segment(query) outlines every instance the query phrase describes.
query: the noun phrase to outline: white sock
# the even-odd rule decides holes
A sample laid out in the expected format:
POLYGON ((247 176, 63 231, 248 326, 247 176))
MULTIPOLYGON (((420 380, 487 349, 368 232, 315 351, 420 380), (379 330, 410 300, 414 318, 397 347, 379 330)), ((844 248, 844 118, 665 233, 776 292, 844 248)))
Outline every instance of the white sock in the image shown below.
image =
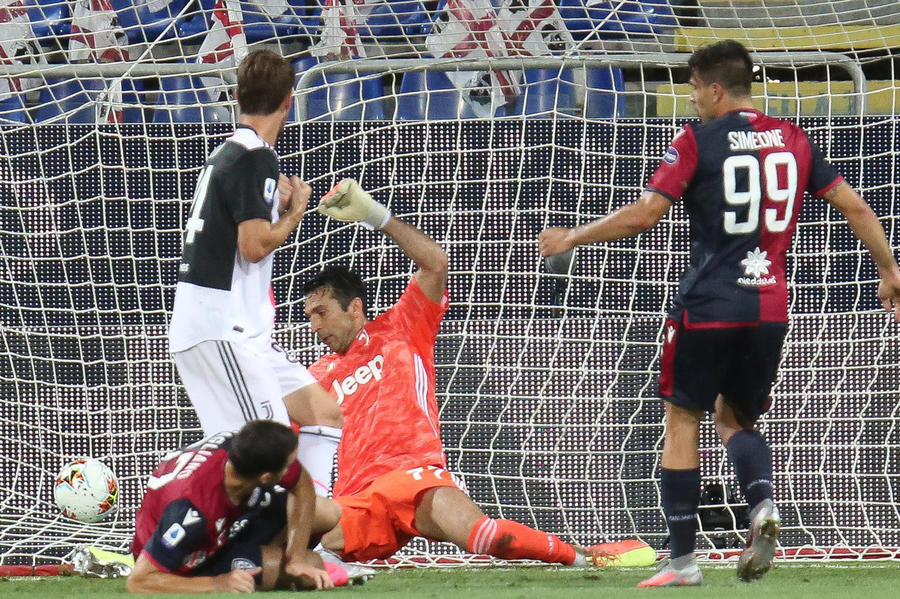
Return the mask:
POLYGON ((587 564, 586 554, 583 548, 576 546, 575 556, 575 560, 573 561, 572 566, 586 566, 587 564))
POLYGON ((679 558, 670 559, 670 565, 677 570, 682 570, 689 568, 696 567, 696 554, 694 553, 684 555, 677 557, 679 558))
POLYGON ((312 478, 316 494, 325 497, 330 496, 332 483, 332 472, 334 457, 343 431, 339 428, 321 425, 309 425, 300 428, 298 457, 300 462, 312 478))

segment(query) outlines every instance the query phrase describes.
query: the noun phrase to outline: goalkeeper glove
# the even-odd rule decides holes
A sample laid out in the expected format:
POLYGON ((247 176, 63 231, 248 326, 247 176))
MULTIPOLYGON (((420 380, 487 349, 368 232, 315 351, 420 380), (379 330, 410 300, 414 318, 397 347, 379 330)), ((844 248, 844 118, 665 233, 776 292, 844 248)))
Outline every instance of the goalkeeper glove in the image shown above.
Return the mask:
POLYGON ((337 220, 347 222, 357 222, 370 229, 380 229, 387 224, 391 216, 390 210, 372 198, 369 193, 362 189, 354 179, 344 179, 322 198, 317 208, 319 212, 337 220))

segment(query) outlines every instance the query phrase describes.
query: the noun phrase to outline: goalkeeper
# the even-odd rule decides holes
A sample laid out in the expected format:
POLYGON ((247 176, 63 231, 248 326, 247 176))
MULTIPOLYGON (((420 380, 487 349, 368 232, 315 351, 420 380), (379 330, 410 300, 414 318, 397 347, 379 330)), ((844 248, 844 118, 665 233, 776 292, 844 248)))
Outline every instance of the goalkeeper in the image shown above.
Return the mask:
POLYGON ((389 558, 416 536, 453 543, 465 550, 506 559, 529 559, 561 564, 648 565, 655 561, 655 551, 642 541, 632 540, 580 548, 514 521, 488 518, 466 493, 460 480, 448 471, 441 441, 435 390, 434 342, 448 303, 447 283, 448 257, 439 245, 419 230, 394 217, 353 180, 344 180, 321 199, 317 210, 337 220, 358 222, 387 234, 419 267, 400 298, 389 310, 373 320, 367 319, 364 284, 358 275, 342 267, 330 267, 303 285, 305 308, 314 334, 332 350, 312 365, 309 372, 335 397, 343 412, 345 433, 338 450, 338 471, 333 501, 318 499, 315 531, 325 531, 321 544, 347 561, 360 561, 389 558))

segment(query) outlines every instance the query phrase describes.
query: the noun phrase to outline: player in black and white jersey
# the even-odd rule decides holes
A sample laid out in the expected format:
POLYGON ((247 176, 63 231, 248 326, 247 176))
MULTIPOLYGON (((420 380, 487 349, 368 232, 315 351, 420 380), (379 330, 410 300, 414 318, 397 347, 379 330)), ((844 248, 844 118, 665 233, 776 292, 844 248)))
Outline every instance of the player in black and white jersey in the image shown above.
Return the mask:
POLYGON ((186 228, 169 335, 170 348, 180 375, 206 435, 238 429, 247 421, 266 418, 287 424, 292 421, 300 425, 300 461, 313 478, 318 494, 328 495, 334 453, 340 437, 342 419, 339 407, 303 366, 291 360, 272 340, 275 312, 271 284, 274 252, 300 224, 311 193, 311 188, 297 177, 280 175, 277 156, 273 148, 286 122, 295 76, 291 63, 270 51, 261 50, 250 53, 238 69, 237 96, 241 114, 238 130, 213 152, 199 176, 186 228))
POLYGON ((665 325, 659 394, 666 403, 666 429, 661 472, 661 498, 671 538, 671 560, 655 575, 638 585, 642 587, 700 585, 703 577, 695 558, 695 525, 700 495, 699 424, 705 412, 713 412, 717 431, 734 466, 739 483, 751 509, 751 531, 738 565, 738 575, 745 580, 757 579, 770 569, 781 520, 773 502, 771 450, 753 425, 767 408, 787 328, 788 297, 784 256, 791 243, 804 193, 827 201, 847 218, 850 227, 871 253, 881 279, 876 293, 884 306, 900 323, 900 271, 883 229, 873 211, 824 158, 799 126, 765 116, 753 107, 751 96, 752 60, 744 47, 729 39, 695 51, 690 60, 691 99, 703 123, 687 125, 677 134, 639 199, 598 220, 571 229, 549 228, 539 235, 540 253, 551 257, 571 250, 573 246, 633 236, 655 225, 675 202, 682 201, 690 219, 690 262, 665 325))

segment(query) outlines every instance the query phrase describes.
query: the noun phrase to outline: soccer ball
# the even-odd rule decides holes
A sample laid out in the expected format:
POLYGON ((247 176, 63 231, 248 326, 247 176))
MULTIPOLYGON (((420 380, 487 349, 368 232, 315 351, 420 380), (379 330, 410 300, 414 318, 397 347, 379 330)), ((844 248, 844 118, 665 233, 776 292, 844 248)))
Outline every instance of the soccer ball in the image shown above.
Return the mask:
POLYGON ((54 499, 57 506, 64 516, 78 521, 90 523, 101 521, 115 511, 117 505, 119 488, 116 476, 110 468, 98 460, 89 458, 76 460, 64 466, 57 476, 54 489, 54 499))

